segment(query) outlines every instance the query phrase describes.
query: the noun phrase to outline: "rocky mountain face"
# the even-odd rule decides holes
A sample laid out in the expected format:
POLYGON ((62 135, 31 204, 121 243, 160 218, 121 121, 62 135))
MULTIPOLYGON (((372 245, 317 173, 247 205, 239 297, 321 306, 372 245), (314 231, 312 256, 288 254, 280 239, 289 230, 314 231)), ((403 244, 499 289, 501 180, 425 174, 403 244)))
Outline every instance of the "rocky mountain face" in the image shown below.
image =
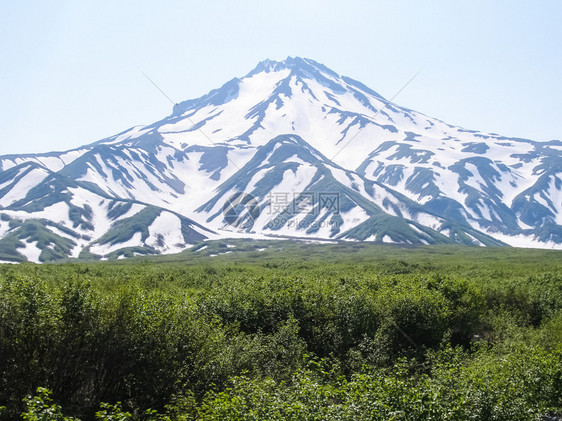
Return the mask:
POLYGON ((32 155, 0 156, 0 261, 50 261, 67 258, 112 258, 178 252, 202 240, 234 237, 364 241, 413 245, 447 243, 472 245, 562 248, 562 141, 541 142, 507 137, 459 128, 391 103, 361 83, 338 74, 311 59, 289 58, 281 62, 266 60, 242 78, 236 78, 202 97, 176 104, 171 115, 151 125, 134 128, 75 150, 32 155))

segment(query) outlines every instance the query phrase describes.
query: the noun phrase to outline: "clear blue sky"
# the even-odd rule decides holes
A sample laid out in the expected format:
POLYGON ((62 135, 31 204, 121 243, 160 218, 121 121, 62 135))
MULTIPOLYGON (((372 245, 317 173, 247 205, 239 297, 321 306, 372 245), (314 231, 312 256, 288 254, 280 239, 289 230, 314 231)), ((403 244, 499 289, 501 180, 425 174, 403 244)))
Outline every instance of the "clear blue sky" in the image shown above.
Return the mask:
POLYGON ((235 76, 243 76, 264 58, 283 59, 289 55, 313 58, 339 73, 358 79, 389 99, 418 69, 422 73, 394 100, 398 103, 442 120, 468 128, 540 140, 562 139, 562 1, 558 0, 382 1, 252 0, 167 1, 119 0, 44 1, 3 1, 0 22, 0 155, 70 149, 116 133, 138 124, 148 124, 171 113, 171 104, 149 84, 139 70, 146 72, 176 101, 198 97, 235 76))

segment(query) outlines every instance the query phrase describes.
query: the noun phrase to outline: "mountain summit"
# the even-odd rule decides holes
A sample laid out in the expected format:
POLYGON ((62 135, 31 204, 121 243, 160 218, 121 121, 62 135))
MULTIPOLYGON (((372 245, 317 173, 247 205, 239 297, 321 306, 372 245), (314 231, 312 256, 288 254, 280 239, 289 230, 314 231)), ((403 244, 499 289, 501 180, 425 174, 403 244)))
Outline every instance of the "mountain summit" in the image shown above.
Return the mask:
POLYGON ((175 253, 205 239, 235 237, 367 241, 401 244, 460 243, 470 245, 562 248, 562 141, 538 142, 463 129, 396 105, 369 88, 310 59, 290 57, 283 61, 264 60, 244 77, 235 78, 202 97, 177 104, 170 115, 152 125, 135 127, 108 138, 68 152, 0 157, 0 261, 48 261, 66 258, 116 258, 147 254, 175 253))

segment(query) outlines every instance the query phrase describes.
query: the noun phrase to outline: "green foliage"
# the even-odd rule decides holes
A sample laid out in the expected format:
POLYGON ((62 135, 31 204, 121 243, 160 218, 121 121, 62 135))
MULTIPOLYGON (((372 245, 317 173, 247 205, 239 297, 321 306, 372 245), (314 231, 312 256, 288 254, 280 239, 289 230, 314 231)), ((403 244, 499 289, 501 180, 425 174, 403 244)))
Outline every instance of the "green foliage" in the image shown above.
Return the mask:
POLYGON ((125 242, 129 240, 137 233, 141 233, 141 237, 144 242, 149 235, 148 228, 161 213, 161 209, 150 207, 146 207, 135 215, 118 221, 113 224, 112 229, 98 240, 98 244, 113 244, 125 242))
POLYGON ((75 242, 52 232, 47 227, 48 224, 53 225, 58 229, 62 228, 59 225, 50 223, 44 220, 35 220, 31 219, 21 223, 16 230, 0 240, 0 259, 5 258, 8 260, 22 261, 26 258, 16 249, 25 247, 24 241, 28 243, 35 242, 38 248, 42 249, 39 259, 41 262, 54 261, 68 256, 72 248, 76 245, 75 242))
POLYGON ((0 419, 14 419, 23 412, 25 419, 65 419, 61 412, 84 420, 307 419, 471 419, 526 420, 562 412, 562 265, 550 252, 520 251, 483 252, 478 249, 384 249, 368 258, 372 249, 363 245, 345 244, 313 247, 272 242, 254 263, 257 244, 229 240, 198 247, 199 253, 232 250, 232 243, 245 248, 249 260, 204 258, 199 262, 147 261, 52 265, 0 265, 0 404, 5 406, 0 419), (332 254, 342 256, 337 263, 332 254))
POLYGON ((37 395, 33 396, 29 396, 24 399, 24 402, 26 406, 26 411, 21 414, 23 420, 34 421, 72 421, 74 420, 79 421, 75 418, 63 416, 60 405, 52 402, 51 393, 47 388, 38 387, 36 391, 37 395))
POLYGON ((0 240, 0 260, 18 262, 27 260, 25 256, 16 250, 25 246, 15 235, 8 235, 0 240))
POLYGON ((519 354, 505 360, 488 354, 476 359, 466 358, 459 349, 447 348, 433 355, 436 360, 431 375, 424 374, 415 376, 410 373, 411 368, 406 360, 399 361, 389 370, 367 370, 352 375, 349 379, 342 377, 333 378, 332 373, 306 370, 296 373, 291 383, 278 383, 272 380, 253 380, 246 377, 232 379, 231 386, 220 392, 211 392, 206 396, 198 410, 198 419, 207 420, 231 419, 240 420, 323 420, 327 419, 344 420, 442 420, 490 419, 499 420, 531 420, 542 414, 559 409, 561 393, 558 382, 562 373, 560 348, 549 354, 537 349, 525 350, 530 359, 521 359, 519 354))
POLYGON ((124 421, 128 420, 132 418, 132 413, 123 411, 122 407, 121 402, 118 402, 114 405, 103 403, 99 406, 101 407, 100 411, 96 412, 96 419, 111 421, 124 421))

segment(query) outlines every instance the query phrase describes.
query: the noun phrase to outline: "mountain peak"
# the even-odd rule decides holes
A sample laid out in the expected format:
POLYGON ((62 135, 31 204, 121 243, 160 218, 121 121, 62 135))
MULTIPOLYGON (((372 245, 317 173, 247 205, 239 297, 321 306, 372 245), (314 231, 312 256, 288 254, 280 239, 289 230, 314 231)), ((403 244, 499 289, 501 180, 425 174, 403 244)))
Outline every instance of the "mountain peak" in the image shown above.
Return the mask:
POLYGON ((350 85, 354 89, 358 89, 382 100, 385 100, 381 95, 363 84, 353 79, 339 74, 323 64, 309 58, 295 57, 288 56, 285 60, 279 61, 267 59, 262 61, 249 73, 244 78, 249 78, 260 73, 265 73, 278 72, 289 69, 291 76, 296 76, 302 80, 307 79, 312 79, 329 88, 334 92, 342 92, 348 90, 350 85))
MULTIPOLYGON (((181 115, 190 110, 195 109, 204 105, 211 105, 216 106, 224 104, 238 97, 240 86, 244 80, 250 79, 258 74, 280 72, 288 69, 290 77, 295 76, 301 80, 308 79, 313 79, 325 86, 336 92, 341 92, 345 91, 345 84, 350 84, 354 85, 355 81, 341 76, 324 65, 311 59, 298 57, 292 57, 288 56, 285 60, 279 61, 268 59, 259 62, 255 68, 242 78, 235 78, 225 83, 222 87, 212 90, 207 94, 195 99, 183 101, 175 106, 173 111, 173 115, 177 116, 181 115)), ((374 94, 378 96, 375 92, 371 91, 374 94)))
POLYGON ((341 78, 338 74, 324 65, 311 59, 296 56, 294 57, 288 56, 285 60, 279 61, 268 59, 262 61, 246 76, 249 77, 257 73, 266 72, 266 73, 280 71, 285 69, 289 69, 294 73, 307 73, 310 77, 319 72, 327 74, 335 78, 341 78))

